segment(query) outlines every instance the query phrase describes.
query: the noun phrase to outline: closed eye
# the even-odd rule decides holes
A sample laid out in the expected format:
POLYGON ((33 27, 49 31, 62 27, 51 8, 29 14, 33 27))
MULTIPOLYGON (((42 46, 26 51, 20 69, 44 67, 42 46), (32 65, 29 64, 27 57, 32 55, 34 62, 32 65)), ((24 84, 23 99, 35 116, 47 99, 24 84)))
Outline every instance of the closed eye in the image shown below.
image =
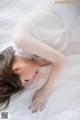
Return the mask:
POLYGON ((24 80, 25 83, 27 83, 31 80, 24 80))
POLYGON ((30 81, 28 80, 23 80, 26 81, 30 81))

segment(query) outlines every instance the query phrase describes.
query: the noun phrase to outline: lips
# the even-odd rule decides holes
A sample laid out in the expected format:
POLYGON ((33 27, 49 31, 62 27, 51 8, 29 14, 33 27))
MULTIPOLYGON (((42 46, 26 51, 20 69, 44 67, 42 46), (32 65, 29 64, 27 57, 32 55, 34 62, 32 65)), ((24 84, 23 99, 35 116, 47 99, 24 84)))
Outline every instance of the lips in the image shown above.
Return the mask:
POLYGON ((35 72, 35 73, 32 78, 32 79, 22 84, 26 84, 25 85, 29 83, 33 80, 37 79, 39 75, 39 67, 35 72))

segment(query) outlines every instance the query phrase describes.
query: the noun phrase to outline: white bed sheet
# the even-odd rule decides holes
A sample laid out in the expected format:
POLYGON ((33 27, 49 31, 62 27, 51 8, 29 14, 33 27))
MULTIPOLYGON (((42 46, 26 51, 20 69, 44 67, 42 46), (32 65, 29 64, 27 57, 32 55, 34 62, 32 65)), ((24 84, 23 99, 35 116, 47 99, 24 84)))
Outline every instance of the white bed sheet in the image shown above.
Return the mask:
MULTIPOLYGON (((25 89, 25 91, 15 94, 17 95, 12 96, 11 101, 7 109, 3 110, 9 112, 9 120, 80 120, 80 54, 74 55, 76 54, 67 57, 68 61, 68 65, 66 66, 64 70, 60 76, 54 83, 54 87, 52 92, 49 98, 46 106, 44 110, 40 112, 34 113, 31 112, 28 108, 31 101, 32 96, 35 90, 39 88, 38 87, 44 83, 44 78, 42 77, 41 76, 38 80, 38 82, 36 82, 27 89, 25 89)), ((5 44, 6 42, 6 47, 11 44, 11 41, 12 31, 15 25, 18 21, 22 19, 22 17, 34 9, 35 5, 37 5, 37 3, 40 3, 40 0, 18 0, 6 0, 8 1, 4 0, 4 2, 1 0, 0 3, 0 48, 4 42, 5 44), (29 5, 29 10, 28 8, 29 5)), ((40 69, 41 73, 47 75, 48 72, 49 74, 51 67, 51 65, 47 65, 49 66, 43 67, 40 69)), ((44 1, 46 0, 42 0, 44 1)))
MULTIPOLYGON (((32 96, 34 92, 44 84, 44 82, 45 82, 43 77, 41 77, 27 88, 22 92, 18 93, 13 96, 12 95, 11 101, 7 109, 4 110, 9 112, 9 120, 43 120, 77 120, 75 119, 80 120, 80 55, 77 54, 77 55, 68 56, 67 59, 68 59, 68 63, 67 65, 60 76, 54 83, 54 87, 52 92, 49 98, 45 108, 44 107, 43 111, 39 111, 35 113, 32 113, 32 111, 28 109, 29 105, 30 105, 32 96)), ((46 74, 46 75, 50 72, 51 66, 52 65, 48 65, 48 66, 40 68, 41 75, 42 74, 46 74)))

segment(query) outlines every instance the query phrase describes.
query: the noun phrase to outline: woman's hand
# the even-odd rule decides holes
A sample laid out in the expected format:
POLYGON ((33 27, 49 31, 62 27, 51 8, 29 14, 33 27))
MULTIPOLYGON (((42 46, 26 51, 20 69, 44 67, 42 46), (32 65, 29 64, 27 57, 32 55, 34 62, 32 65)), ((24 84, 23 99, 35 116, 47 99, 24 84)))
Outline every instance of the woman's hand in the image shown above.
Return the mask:
POLYGON ((32 98, 32 102, 30 106, 29 107, 30 110, 32 107, 32 112, 37 112, 39 109, 41 112, 41 109, 42 111, 45 106, 47 101, 50 94, 50 93, 43 85, 41 88, 36 91, 32 98))

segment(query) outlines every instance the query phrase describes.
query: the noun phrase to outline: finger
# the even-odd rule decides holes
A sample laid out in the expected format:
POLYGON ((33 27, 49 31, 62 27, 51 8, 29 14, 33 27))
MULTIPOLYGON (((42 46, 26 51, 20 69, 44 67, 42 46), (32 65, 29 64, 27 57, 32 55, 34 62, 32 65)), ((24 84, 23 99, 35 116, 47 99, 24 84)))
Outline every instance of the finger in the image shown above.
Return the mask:
POLYGON ((40 110, 41 112, 46 106, 46 102, 45 102, 41 105, 40 110))
POLYGON ((37 102, 37 99, 34 99, 33 103, 32 101, 29 107, 30 110, 37 102))
POLYGON ((42 103, 40 103, 37 107, 36 111, 40 111, 41 107, 42 107, 42 103))
POLYGON ((32 98, 32 101, 35 99, 36 95, 34 94, 32 98))
POLYGON ((38 103, 38 101, 34 106, 32 112, 35 112, 43 110, 43 108, 46 106, 42 103, 38 103))
POLYGON ((33 107, 32 112, 37 112, 39 109, 40 103, 37 102, 33 107))
POLYGON ((40 111, 42 111, 45 107, 45 105, 43 103, 40 107, 40 111))

